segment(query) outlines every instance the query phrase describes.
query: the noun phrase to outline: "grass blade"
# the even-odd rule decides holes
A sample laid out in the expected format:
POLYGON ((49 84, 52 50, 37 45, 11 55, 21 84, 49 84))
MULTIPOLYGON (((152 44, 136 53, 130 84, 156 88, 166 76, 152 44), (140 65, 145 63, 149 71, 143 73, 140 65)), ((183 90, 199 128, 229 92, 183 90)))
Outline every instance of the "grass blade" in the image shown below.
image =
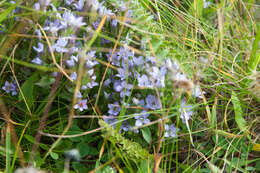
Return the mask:
POLYGON ((247 129, 246 125, 246 122, 244 118, 243 117, 243 112, 241 108, 240 102, 235 92, 233 91, 232 90, 232 94, 231 98, 233 105, 235 113, 235 120, 238 126, 241 131, 245 131, 246 127, 247 129))

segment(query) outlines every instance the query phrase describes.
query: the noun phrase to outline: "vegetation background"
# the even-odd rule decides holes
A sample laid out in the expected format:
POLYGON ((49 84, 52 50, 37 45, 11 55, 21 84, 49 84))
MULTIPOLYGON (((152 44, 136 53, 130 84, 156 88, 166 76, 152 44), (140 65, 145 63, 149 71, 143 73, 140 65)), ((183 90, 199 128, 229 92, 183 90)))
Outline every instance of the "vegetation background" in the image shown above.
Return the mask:
MULTIPOLYGON (((0 143, 0 172, 9 172, 19 171, 36 172, 136 172, 140 173, 155 172, 199 172, 260 172, 260 75, 259 71, 260 49, 260 2, 256 0, 153 0, 132 0, 126 1, 112 0, 104 1, 102 5, 117 12, 115 16, 119 23, 115 31, 105 18, 112 17, 106 14, 102 16, 95 11, 72 11, 79 16, 84 16, 84 20, 89 26, 99 17, 98 27, 93 29, 91 38, 87 38, 83 33, 90 28, 83 25, 79 27, 76 39, 81 40, 84 51, 95 50, 97 55, 104 55, 113 49, 118 49, 126 44, 137 53, 145 57, 154 56, 159 62, 163 62, 168 58, 179 63, 180 69, 190 79, 187 83, 174 82, 174 76, 168 75, 166 87, 158 91, 166 93, 159 98, 164 108, 148 112, 154 115, 146 125, 138 127, 133 124, 133 129, 128 132, 119 131, 123 120, 135 121, 133 113, 130 118, 126 112, 126 107, 122 105, 120 115, 114 128, 105 123, 102 117, 108 109, 103 90, 110 92, 114 89, 106 90, 98 87, 88 90, 85 94, 88 98, 88 110, 82 114, 74 110, 81 80, 71 83, 66 75, 71 73, 70 69, 61 64, 62 58, 66 59, 66 54, 45 52, 42 56, 51 63, 39 64, 32 61, 37 55, 33 47, 37 45, 36 29, 40 29, 45 47, 51 47, 58 36, 48 34, 43 28, 46 21, 50 18, 56 18, 54 10, 43 10, 44 1, 22 0, 13 1, 1 0, 0 6, 0 115, 1 138, 0 143), (191 119, 185 122, 181 122, 181 98, 187 99, 194 109, 191 119), (165 137, 166 131, 165 124, 176 124, 176 135, 169 138, 165 137), (11 81, 17 84, 17 93, 7 93, 6 81, 11 81), (199 85, 201 97, 197 98, 191 97, 190 86, 199 85), (114 4, 126 4, 126 13, 116 11, 114 4), (134 17, 125 18, 129 9, 134 17), (110 41, 105 45, 101 43, 101 39, 110 41), (52 72, 59 72, 56 77, 52 77, 52 72), (35 8, 37 2, 41 4, 40 9, 35 8), (141 47, 144 40, 146 48, 141 47), (133 133, 137 129, 140 133, 133 133)), ((114 66, 110 64, 110 60, 106 58, 97 58, 99 65, 95 72, 99 86, 104 82, 103 77, 113 75, 114 66)), ((52 0, 53 6, 67 8, 65 1, 52 0)), ((143 96, 158 90, 140 89, 143 96)), ((81 62, 77 68, 79 76, 84 73, 83 66, 81 62)), ((95 1, 87 0, 83 3, 89 3, 93 10, 95 1)), ((67 36, 75 30, 66 30, 67 36)), ((128 97, 130 103, 134 98, 128 97)), ((52 9, 50 5, 45 9, 52 9)))

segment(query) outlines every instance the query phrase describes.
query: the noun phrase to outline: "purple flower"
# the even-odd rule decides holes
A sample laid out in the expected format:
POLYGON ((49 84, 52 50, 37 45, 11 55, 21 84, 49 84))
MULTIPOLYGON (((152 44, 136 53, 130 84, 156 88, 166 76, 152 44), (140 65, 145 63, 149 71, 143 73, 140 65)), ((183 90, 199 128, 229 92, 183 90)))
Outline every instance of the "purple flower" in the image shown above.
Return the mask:
POLYGON ((121 58, 127 60, 130 58, 128 57, 134 57, 134 53, 131 51, 130 50, 127 46, 123 46, 125 47, 120 47, 120 49, 118 53, 117 54, 120 58, 121 60, 121 58))
MULTIPOLYGON (((120 64, 121 56, 117 56, 117 55, 115 52, 112 57, 111 64, 116 66, 120 66, 120 64)), ((111 51, 110 53, 106 54, 106 55, 109 61, 112 53, 111 51)))
POLYGON ((120 78, 122 80, 124 80, 126 77, 126 73, 127 73, 124 69, 120 68, 118 68, 118 74, 115 75, 120 78))
POLYGON ((166 67, 172 71, 177 72, 179 70, 179 66, 177 62, 178 61, 175 61, 172 63, 171 59, 167 58, 169 59, 166 59, 165 63, 166 67))
MULTIPOLYGON (((195 97, 203 99, 201 98, 203 98, 201 92, 200 93, 200 89, 199 85, 197 85, 193 88, 192 93, 192 95, 195 97)), ((206 92, 202 91, 203 94, 206 94, 206 92)))
POLYGON ((138 82, 138 86, 143 87, 153 88, 152 84, 149 80, 147 76, 148 75, 143 74, 140 78, 140 76, 137 78, 138 82))
POLYGON ((177 130, 175 126, 173 124, 169 126, 168 124, 165 124, 165 135, 163 135, 167 138, 168 137, 177 137, 177 130))
POLYGON ((117 27, 118 20, 117 19, 113 19, 111 23, 112 27, 117 27))
POLYGON ((120 9, 121 11, 125 11, 127 8, 127 7, 123 0, 121 0, 120 9))
POLYGON ((147 57, 146 58, 146 62, 149 63, 149 62, 153 64, 157 63, 156 62, 154 57, 149 56, 147 57))
POLYGON ((70 75, 70 77, 74 82, 77 78, 77 74, 78 73, 74 72, 70 75))
POLYGON ((141 114, 134 117, 136 119, 135 126, 139 127, 140 126, 150 123, 150 120, 148 118, 149 114, 144 111, 142 111, 141 114))
POLYGON ((60 53, 67 52, 68 52, 68 49, 64 47, 67 45, 68 41, 67 39, 63 38, 59 38, 56 42, 52 47, 53 51, 55 51, 55 50, 60 53))
POLYGON ((42 59, 38 57, 34 58, 31 62, 38 65, 42 65, 43 63, 42 59))
POLYGON ((83 9, 84 5, 84 0, 79 0, 77 3, 73 4, 79 12, 80 11, 83 9))
POLYGON ((66 65, 71 68, 75 66, 75 62, 78 62, 78 55, 76 56, 71 56, 69 60, 66 60, 66 65))
POLYGON ((148 95, 145 100, 146 102, 146 107, 150 109, 160 109, 160 105, 158 99, 153 95, 148 95))
POLYGON ((134 64, 137 66, 142 66, 144 63, 143 57, 142 56, 136 57, 134 55, 133 60, 134 64))
POLYGON ((106 86, 106 87, 110 85, 111 81, 112 82, 110 78, 106 79, 104 82, 104 86, 106 86))
POLYGON ((78 91, 77 96, 77 98, 82 98, 82 95, 80 91, 78 91))
POLYGON ((74 67, 75 64, 73 59, 68 59, 70 60, 66 60, 66 65, 71 68, 74 67))
POLYGON ((121 108, 119 104, 118 103, 118 102, 113 103, 115 104, 108 104, 109 111, 107 112, 111 115, 114 116, 118 115, 121 110, 121 108))
POLYGON ((120 127, 120 132, 119 130, 120 134, 122 130, 126 132, 127 130, 128 132, 130 128, 131 130, 131 125, 128 124, 127 121, 123 121, 120 127))
POLYGON ((62 15, 63 21, 61 21, 61 26, 62 24, 63 28, 67 28, 67 26, 80 27, 86 25, 85 21, 84 23, 83 21, 83 17, 77 17, 70 12, 72 11, 66 10, 63 15, 63 17, 62 15))
POLYGON ((96 20, 96 21, 92 23, 92 27, 93 26, 96 31, 99 25, 101 20, 99 19, 96 20))
POLYGON ((181 106, 179 110, 181 113, 180 118, 182 119, 183 123, 184 123, 190 119, 193 113, 192 109, 192 105, 187 105, 185 100, 183 98, 181 101, 181 106))
POLYGON ((33 46, 33 48, 36 52, 41 53, 42 53, 44 49, 44 45, 42 43, 38 42, 38 47, 33 46))
POLYGON ((98 62, 93 59, 96 59, 96 55, 95 57, 96 51, 91 51, 87 53, 87 54, 86 68, 91 68, 98 64, 98 62))
POLYGON ((6 81, 4 86, 2 88, 6 93, 10 93, 10 91, 12 95, 17 95, 17 85, 14 83, 10 83, 7 81, 6 81))
POLYGON ((115 80, 114 82, 114 86, 113 84, 114 91, 119 92, 121 92, 124 88, 124 86, 123 86, 121 81, 117 80, 115 80))
POLYGON ((103 119, 107 124, 112 125, 113 125, 113 128, 115 128, 116 124, 118 119, 116 117, 112 116, 104 116, 103 119))
POLYGON ((60 21, 58 20, 53 21, 55 22, 50 22, 46 24, 50 26, 47 26, 43 28, 43 29, 47 31, 50 31, 52 34, 57 35, 58 31, 63 28, 62 27, 60 24, 60 21))
POLYGON ((38 2, 34 4, 33 7, 35 10, 40 10, 40 2, 39 4, 38 2))
POLYGON ((203 4, 204 2, 203 8, 207 8, 211 3, 205 0, 204 0, 203 4))
POLYGON ((84 99, 80 101, 75 105, 74 104, 74 109, 78 109, 80 111, 84 111, 82 110, 88 109, 87 102, 87 101, 88 100, 84 99))
POLYGON ((70 5, 74 0, 65 0, 66 5, 70 5))

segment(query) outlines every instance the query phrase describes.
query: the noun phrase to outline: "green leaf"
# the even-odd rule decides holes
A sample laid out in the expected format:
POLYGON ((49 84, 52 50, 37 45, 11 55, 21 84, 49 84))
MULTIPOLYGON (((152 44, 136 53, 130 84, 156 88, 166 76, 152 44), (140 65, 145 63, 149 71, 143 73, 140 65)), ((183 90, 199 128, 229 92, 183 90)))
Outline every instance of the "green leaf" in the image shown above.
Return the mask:
MULTIPOLYGON (((29 142, 34 143, 35 143, 35 140, 33 136, 26 134, 24 136, 29 142)), ((50 148, 45 144, 40 143, 39 146, 44 149, 47 150, 50 148)))
POLYGON ((15 4, 11 4, 9 8, 1 12, 0 17, 0 24, 4 19, 5 21, 5 19, 18 5, 18 3, 19 5, 21 0, 17 1, 15 4))
POLYGON ((50 155, 54 160, 56 160, 60 157, 59 156, 57 153, 51 152, 50 155))
POLYGON ((6 171, 7 173, 11 172, 11 155, 9 151, 11 150, 11 135, 10 130, 8 127, 6 134, 6 171))
POLYGON ((20 92, 18 97, 19 101, 23 101, 22 100, 27 103, 27 104, 30 109, 33 105, 34 97, 33 93, 34 89, 34 84, 36 80, 37 82, 38 78, 38 73, 34 73, 33 75, 24 82, 21 88, 21 92, 20 92), (24 99, 23 97, 24 95, 24 99))
POLYGON ((258 29, 257 34, 253 43, 251 52, 249 61, 248 63, 248 67, 247 72, 251 72, 250 73, 254 71, 256 71, 258 65, 260 61, 260 52, 257 53, 260 41, 260 26, 258 26, 258 29))
POLYGON ((98 150, 96 148, 89 146, 86 142, 82 142, 78 144, 77 147, 79 150, 81 157, 85 157, 87 155, 96 155, 98 154, 98 150))
POLYGON ((247 124, 243 117, 243 112, 240 105, 240 102, 235 92, 233 91, 232 90, 232 94, 231 98, 233 105, 235 113, 235 120, 240 130, 243 131, 246 129, 246 124, 247 124))
POLYGON ((47 87, 54 83, 55 81, 55 79, 47 76, 43 76, 39 82, 35 84, 42 87, 47 87))
POLYGON ((142 134, 144 138, 147 143, 151 143, 152 139, 151 132, 149 128, 147 127, 143 127, 145 128, 141 129, 142 134))

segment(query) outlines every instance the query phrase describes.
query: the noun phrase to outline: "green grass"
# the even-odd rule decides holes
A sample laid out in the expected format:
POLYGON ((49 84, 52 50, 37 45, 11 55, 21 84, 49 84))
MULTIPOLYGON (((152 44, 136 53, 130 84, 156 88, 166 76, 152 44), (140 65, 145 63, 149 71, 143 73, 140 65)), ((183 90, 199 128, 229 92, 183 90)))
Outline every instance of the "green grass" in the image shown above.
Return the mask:
MULTIPOLYGON (((155 56, 159 63, 167 58, 178 61, 181 69, 195 84, 200 84, 202 90, 206 92, 201 99, 196 99, 190 96, 183 86, 172 86, 154 91, 150 90, 132 89, 130 99, 123 98, 129 104, 136 90, 141 90, 144 94, 153 93, 165 93, 160 101, 162 105, 161 109, 148 112, 155 115, 148 127, 139 128, 139 135, 132 132, 121 134, 119 130, 124 120, 134 120, 134 114, 128 114, 126 106, 122 106, 118 122, 113 129, 102 121, 102 112, 107 109, 106 102, 103 98, 103 87, 95 89, 88 93, 89 107, 93 110, 91 116, 83 118, 77 118, 72 107, 75 103, 81 80, 72 85, 64 76, 58 84, 55 93, 50 94, 51 89, 54 85, 56 79, 50 73, 61 71, 59 55, 46 55, 45 60, 49 62, 39 66, 31 63, 30 58, 36 56, 32 51, 32 43, 36 43, 35 38, 27 38, 12 36, 10 34, 22 31, 12 26, 25 27, 23 22, 14 20, 15 16, 23 17, 32 20, 33 26, 27 27, 24 37, 34 34, 35 28, 48 16, 54 16, 46 12, 38 12, 32 9, 28 3, 21 6, 24 11, 18 14, 11 13, 20 4, 0 3, 0 29, 5 28, 4 32, 0 34, 0 88, 10 76, 20 82, 20 95, 14 97, 0 89, 0 98, 6 104, 0 106, 0 113, 4 115, 0 120, 1 124, 0 171, 8 173, 22 166, 23 161, 47 172, 65 172, 64 167, 66 161, 64 152, 76 147, 82 155, 79 161, 69 160, 70 172, 134 172, 143 173, 152 172, 155 167, 157 172, 181 172, 185 173, 224 172, 260 172, 260 142, 259 138, 260 128, 259 70, 260 52, 260 24, 259 20, 260 4, 253 0, 237 1, 220 0, 218 4, 212 2, 208 8, 203 8, 203 0, 195 1, 153 0, 134 0, 128 6, 136 16, 130 24, 119 20, 121 26, 115 38, 112 33, 102 31, 101 26, 107 27, 106 23, 101 23, 100 28, 93 32, 93 37, 86 44, 81 46, 87 50, 95 48, 101 53, 107 48, 116 49, 124 44, 120 41, 122 35, 131 32, 130 47, 141 55, 155 56), (180 95, 193 105, 194 113, 191 120, 184 124, 180 118, 180 95), (169 122, 174 123, 179 130, 176 138, 162 138, 164 130, 160 127, 169 122), (49 100, 52 104, 46 115, 46 121, 43 128, 39 145, 32 155, 31 153, 42 118, 45 113, 49 100), (99 41, 102 37, 111 41, 111 46, 102 46, 99 41), (139 50, 141 41, 145 42, 147 47, 146 51, 139 50), (11 123, 15 130, 9 129, 11 123), (5 107, 9 112, 6 116, 5 107), (53 60, 59 61, 53 65, 53 60), (22 157, 19 149, 23 151, 22 157), (96 98, 92 92, 97 94, 96 98)), ((107 59, 103 59, 100 67, 98 81, 103 84, 103 77, 113 74, 117 69, 107 65, 107 59)), ((85 80, 83 72, 83 61, 78 70, 80 79, 85 80)), ((63 74, 70 73, 70 70, 63 70, 63 74)), ((49 38, 50 45, 54 38, 49 38)), ((55 1, 56 6, 62 2, 55 1)), ((87 12, 86 16, 92 15, 87 12)))

